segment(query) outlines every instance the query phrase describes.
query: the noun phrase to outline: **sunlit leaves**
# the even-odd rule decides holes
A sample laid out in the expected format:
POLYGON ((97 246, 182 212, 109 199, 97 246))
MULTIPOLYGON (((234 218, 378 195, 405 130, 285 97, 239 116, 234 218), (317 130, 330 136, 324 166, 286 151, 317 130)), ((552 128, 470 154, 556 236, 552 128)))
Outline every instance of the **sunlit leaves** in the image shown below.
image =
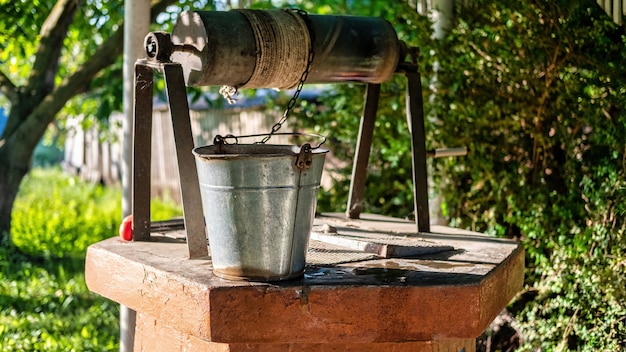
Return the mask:
MULTIPOLYGON (((0 345, 3 351, 119 351, 119 305, 90 292, 86 286, 84 276, 84 263, 85 253, 88 245, 116 235, 121 216, 121 190, 84 183, 73 176, 66 175, 57 170, 34 169, 22 185, 13 213, 14 225, 12 235, 17 248, 0 243, 0 345)), ((152 200, 151 211, 155 219, 168 219, 181 214, 181 210, 176 206, 166 202, 152 200)))

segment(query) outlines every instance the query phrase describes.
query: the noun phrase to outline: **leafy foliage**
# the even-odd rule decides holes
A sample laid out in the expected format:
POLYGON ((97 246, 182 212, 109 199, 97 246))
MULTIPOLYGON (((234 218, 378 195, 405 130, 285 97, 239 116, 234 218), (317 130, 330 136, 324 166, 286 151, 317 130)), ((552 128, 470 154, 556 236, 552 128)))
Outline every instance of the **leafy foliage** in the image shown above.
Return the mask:
MULTIPOLYGON (((84 261, 87 245, 116 235, 121 217, 121 191, 114 189, 109 189, 87 184, 53 169, 35 169, 26 179, 21 188, 15 207, 12 232, 15 246, 5 243, 0 244, 0 343, 3 351, 118 351, 118 323, 119 309, 117 304, 88 291, 84 279, 84 261)), ((155 219, 168 219, 181 213, 178 208, 162 202, 154 202, 151 210, 155 219)))
MULTIPOLYGON (((12 235, 13 242, 23 253, 50 258, 71 258, 84 254, 89 244, 113 236, 117 233, 121 217, 121 190, 113 188, 107 188, 85 183, 76 177, 68 176, 54 169, 35 169, 32 176, 23 183, 14 209, 12 235)), ((180 209, 155 198, 151 204, 151 215, 153 219, 169 219, 181 213, 180 209)))
POLYGON ((432 108, 442 122, 437 131, 438 139, 444 143, 459 142, 470 147, 471 154, 464 159, 443 161, 440 166, 446 181, 443 190, 447 201, 446 208, 453 224, 499 235, 520 238, 525 245, 527 258, 526 289, 515 305, 526 340, 525 350, 542 349, 618 350, 626 345, 626 305, 624 301, 626 278, 619 274, 626 258, 624 236, 624 200, 626 117, 623 111, 625 72, 621 63, 626 54, 623 34, 593 1, 520 2, 510 1, 498 2, 476 1, 459 11, 459 23, 445 42, 440 55, 441 69, 438 75, 441 87, 432 108))
POLYGON ((21 2, 23 1, 0 0, 0 14, 2 18, 0 22, 0 64, 4 66, 5 73, 15 78, 14 84, 20 85, 25 83, 34 59, 34 55, 36 51, 36 43, 28 39, 37 37, 39 33, 39 29, 52 8, 53 4, 36 1, 21 2), (28 17, 28 21, 23 20, 28 17))
MULTIPOLYGON (((553 350, 616 351, 626 349, 626 277, 623 273, 626 260, 625 224, 626 202, 626 123, 625 104, 626 71, 622 63, 626 53, 624 30, 613 23, 594 1, 477 1, 458 7, 457 21, 449 35, 438 43, 430 40, 429 24, 404 2, 387 3, 384 11, 369 2, 302 2, 307 10, 341 12, 359 15, 383 15, 394 25, 402 39, 422 50, 421 73, 432 73, 432 62, 438 61, 435 89, 425 91, 428 120, 427 129, 429 147, 468 146, 471 154, 462 158, 432 160, 436 185, 445 198, 442 209, 452 225, 521 240, 526 250, 527 264, 525 288, 510 308, 517 315, 524 340, 523 350, 553 350)), ((404 217, 412 212, 409 153, 410 149, 404 118, 403 81, 394 79, 383 86, 368 177, 366 210, 404 217)), ((346 165, 340 174, 348 178, 363 100, 363 87, 356 85, 335 86, 316 106, 306 105, 301 108, 302 126, 329 136, 329 147, 346 165)), ((340 177, 334 187, 321 195, 318 210, 345 211, 349 180, 340 177)))

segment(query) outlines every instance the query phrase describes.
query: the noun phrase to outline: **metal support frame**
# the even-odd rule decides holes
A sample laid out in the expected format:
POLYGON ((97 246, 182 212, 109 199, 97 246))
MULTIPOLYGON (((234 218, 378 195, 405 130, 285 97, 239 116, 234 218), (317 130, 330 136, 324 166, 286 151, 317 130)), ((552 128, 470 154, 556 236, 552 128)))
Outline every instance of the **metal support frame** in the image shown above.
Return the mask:
POLYGON ((417 70, 407 70, 405 74, 407 78, 406 107, 406 114, 411 136, 414 194, 414 202, 418 232, 430 232, 430 219, 428 197, 427 170, 427 164, 426 160, 427 154, 425 143, 425 131, 421 77, 417 70))
POLYGON ((152 102, 153 92, 153 68, 137 62, 135 65, 135 89, 133 141, 132 176, 131 214, 133 215, 133 239, 137 241, 150 241, 150 209, 151 187, 151 148, 152 126, 152 114, 153 106, 152 102))
MULTIPOLYGON (((398 71, 404 73, 407 79, 406 104, 406 115, 411 137, 414 202, 417 228, 418 232, 425 233, 430 232, 430 221, 428 197, 427 173, 424 118, 421 78, 416 65, 403 62, 398 71)), ((371 148, 374 127, 380 92, 380 84, 368 84, 366 94, 365 103, 358 136, 346 214, 348 218, 358 219, 362 213, 368 161, 371 148)))
POLYGON ((188 103, 182 68, 179 63, 138 60, 135 67, 135 105, 133 159, 133 186, 132 203, 133 225, 133 240, 140 241, 149 241, 151 228, 150 219, 150 195, 152 127, 152 113, 153 71, 157 70, 163 73, 165 81, 175 141, 184 217, 184 222, 190 259, 208 256, 208 248, 197 172, 194 158, 191 152, 194 146, 190 120, 188 103))
POLYGON ((374 128, 380 93, 380 84, 368 84, 365 96, 365 104, 361 120, 357 141, 350 188, 346 214, 348 218, 354 219, 358 219, 363 209, 363 204, 368 162, 370 153, 374 128))
MULTIPOLYGON (((189 109, 181 63, 155 61, 154 60, 138 60, 135 69, 135 111, 134 125, 132 206, 133 222, 133 239, 139 241, 150 240, 151 225, 150 220, 150 186, 153 71, 158 70, 164 74, 175 140, 184 216, 184 221, 190 258, 195 258, 208 256, 208 251, 199 185, 195 161, 191 153, 194 146, 190 122, 189 109)), ((415 63, 417 55, 412 55, 413 63, 404 62, 399 65, 397 72, 404 73, 407 79, 406 104, 406 115, 411 137, 415 213, 418 232, 430 232, 425 135, 421 78, 415 63)), ((365 96, 365 103, 359 131, 346 214, 348 218, 358 219, 362 211, 368 163, 380 94, 380 84, 368 84, 365 96)))

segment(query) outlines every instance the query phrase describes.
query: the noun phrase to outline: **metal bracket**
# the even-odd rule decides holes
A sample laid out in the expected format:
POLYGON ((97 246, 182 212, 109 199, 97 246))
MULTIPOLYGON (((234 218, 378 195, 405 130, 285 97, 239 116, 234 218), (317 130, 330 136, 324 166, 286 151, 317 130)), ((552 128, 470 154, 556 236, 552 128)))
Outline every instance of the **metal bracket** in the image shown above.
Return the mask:
MULTIPOLYGON (((419 52, 412 48, 408 48, 410 62, 399 63, 397 72, 405 75, 407 79, 406 104, 406 115, 411 136, 414 195, 414 202, 418 232, 426 233, 430 231, 430 223, 428 197, 427 172, 425 138, 424 115, 421 79, 416 62, 419 52)), ((366 93, 365 104, 358 136, 346 215, 353 219, 358 219, 362 211, 368 161, 372 142, 373 132, 380 92, 380 84, 368 84, 366 93)))
POLYGON ((368 84, 365 95, 365 104, 358 133, 357 142, 353 166, 346 214, 348 218, 354 219, 358 219, 363 209, 363 204, 369 155, 370 155, 373 133, 378 106, 380 93, 380 84, 368 84))
POLYGON ((414 202, 418 232, 426 233, 430 232, 430 221, 427 177, 427 164, 426 160, 427 154, 425 143, 425 132, 423 102, 421 81, 421 77, 417 70, 411 71, 404 72, 407 78, 406 109, 407 120, 411 135, 414 194, 414 202))
POLYGON ((307 144, 302 145, 300 149, 300 151, 296 158, 296 162, 295 164, 297 168, 303 170, 307 170, 311 168, 312 162, 312 149, 310 143, 305 143, 307 144))
POLYGON ((189 113, 189 109, 182 69, 179 63, 138 60, 135 66, 135 106, 133 156, 133 191, 131 204, 133 217, 133 239, 137 241, 150 241, 150 196, 152 125, 152 103, 153 71, 157 70, 163 73, 165 82, 175 140, 184 216, 184 222, 190 259, 208 256, 207 240, 201 201, 198 177, 194 158, 191 152, 194 146, 189 113))

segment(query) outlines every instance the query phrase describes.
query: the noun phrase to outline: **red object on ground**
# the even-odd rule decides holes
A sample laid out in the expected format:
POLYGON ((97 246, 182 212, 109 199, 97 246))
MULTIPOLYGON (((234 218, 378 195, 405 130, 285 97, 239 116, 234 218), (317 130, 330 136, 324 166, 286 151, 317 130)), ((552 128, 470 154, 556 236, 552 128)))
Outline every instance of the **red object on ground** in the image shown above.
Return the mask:
POLYGON ((119 228, 119 234, 122 239, 126 241, 131 241, 133 237, 132 236, 132 214, 127 216, 123 219, 123 220, 119 228))

